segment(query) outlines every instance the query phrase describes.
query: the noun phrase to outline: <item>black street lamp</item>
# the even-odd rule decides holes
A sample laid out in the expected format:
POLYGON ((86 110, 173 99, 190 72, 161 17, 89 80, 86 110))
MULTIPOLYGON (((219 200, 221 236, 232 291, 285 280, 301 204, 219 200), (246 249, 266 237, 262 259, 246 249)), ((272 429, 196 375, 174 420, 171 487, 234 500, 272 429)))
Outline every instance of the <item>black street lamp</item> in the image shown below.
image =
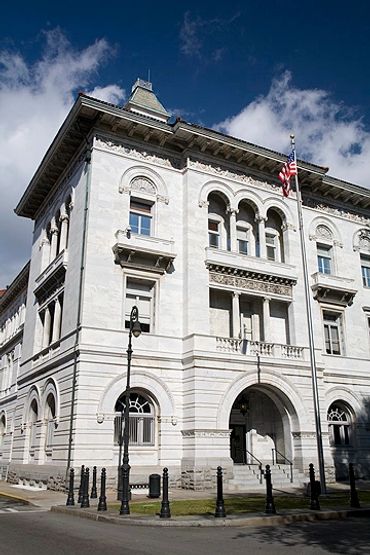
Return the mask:
POLYGON ((122 494, 120 514, 125 515, 130 514, 129 501, 129 475, 130 471, 129 458, 129 426, 130 392, 130 377, 132 353, 132 334, 135 337, 139 337, 141 333, 141 326, 139 320, 138 308, 135 305, 131 310, 129 326, 129 338, 127 352, 127 380, 125 394, 124 421, 123 444, 122 477, 122 494))

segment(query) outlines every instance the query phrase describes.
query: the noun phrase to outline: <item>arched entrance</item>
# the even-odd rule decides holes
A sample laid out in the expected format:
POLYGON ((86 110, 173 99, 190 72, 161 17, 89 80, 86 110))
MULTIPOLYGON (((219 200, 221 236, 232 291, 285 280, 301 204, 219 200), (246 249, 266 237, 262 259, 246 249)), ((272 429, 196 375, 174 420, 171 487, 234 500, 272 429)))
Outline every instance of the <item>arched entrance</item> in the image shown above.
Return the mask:
POLYGON ((275 461, 285 462, 287 458, 292 461, 291 429, 288 411, 280 397, 270 389, 259 385, 249 387, 240 393, 233 404, 230 415, 229 426, 231 431, 230 440, 230 454, 235 464, 252 464, 259 461, 265 464, 270 464, 275 461))

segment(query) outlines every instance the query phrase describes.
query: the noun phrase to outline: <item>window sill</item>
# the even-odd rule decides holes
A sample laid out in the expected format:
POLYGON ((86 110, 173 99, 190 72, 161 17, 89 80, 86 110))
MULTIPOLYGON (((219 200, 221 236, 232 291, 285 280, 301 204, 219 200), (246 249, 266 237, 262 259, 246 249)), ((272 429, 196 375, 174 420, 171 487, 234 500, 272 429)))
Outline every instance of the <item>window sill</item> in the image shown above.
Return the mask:
POLYGON ((42 363, 46 360, 48 360, 52 358, 60 349, 60 339, 58 339, 58 340, 52 343, 47 347, 35 354, 32 358, 32 362, 33 366, 35 366, 42 363))

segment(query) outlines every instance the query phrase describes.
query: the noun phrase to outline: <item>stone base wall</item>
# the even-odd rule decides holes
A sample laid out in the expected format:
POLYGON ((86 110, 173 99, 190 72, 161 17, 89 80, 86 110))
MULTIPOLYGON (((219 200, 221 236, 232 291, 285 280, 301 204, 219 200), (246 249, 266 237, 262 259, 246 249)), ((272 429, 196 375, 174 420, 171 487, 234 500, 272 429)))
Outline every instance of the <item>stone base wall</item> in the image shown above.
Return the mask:
MULTIPOLYGON (((214 463, 208 466, 200 465, 183 465, 181 473, 181 488, 198 491, 216 491, 216 484, 217 468, 220 464, 214 463)), ((222 466, 223 470, 223 478, 225 485, 233 476, 233 467, 229 465, 222 466)))
POLYGON ((19 484, 28 485, 38 487, 55 491, 66 491, 65 467, 46 465, 16 465, 10 464, 8 474, 7 481, 12 484, 18 485, 19 484))

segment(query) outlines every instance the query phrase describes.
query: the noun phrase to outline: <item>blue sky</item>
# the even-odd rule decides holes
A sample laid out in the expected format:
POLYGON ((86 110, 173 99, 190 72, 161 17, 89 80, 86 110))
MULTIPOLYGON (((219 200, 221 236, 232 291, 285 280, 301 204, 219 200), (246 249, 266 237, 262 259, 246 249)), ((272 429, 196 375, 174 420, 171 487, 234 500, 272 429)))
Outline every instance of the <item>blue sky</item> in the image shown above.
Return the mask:
POLYGON ((370 37, 370 4, 364 1, 305 1, 298 3, 250 0, 243 2, 142 2, 126 2, 26 2, 8 3, 3 7, 0 22, 0 186, 4 200, 0 209, 0 287, 7 284, 28 258, 30 246, 30 225, 13 215, 13 209, 71 105, 77 92, 82 90, 107 100, 123 104, 137 76, 147 78, 149 69, 154 88, 164 105, 175 115, 180 114, 188 121, 215 128, 250 141, 282 151, 288 151, 290 131, 296 132, 298 156, 329 166, 332 175, 370 188, 370 75, 368 62, 370 37))

